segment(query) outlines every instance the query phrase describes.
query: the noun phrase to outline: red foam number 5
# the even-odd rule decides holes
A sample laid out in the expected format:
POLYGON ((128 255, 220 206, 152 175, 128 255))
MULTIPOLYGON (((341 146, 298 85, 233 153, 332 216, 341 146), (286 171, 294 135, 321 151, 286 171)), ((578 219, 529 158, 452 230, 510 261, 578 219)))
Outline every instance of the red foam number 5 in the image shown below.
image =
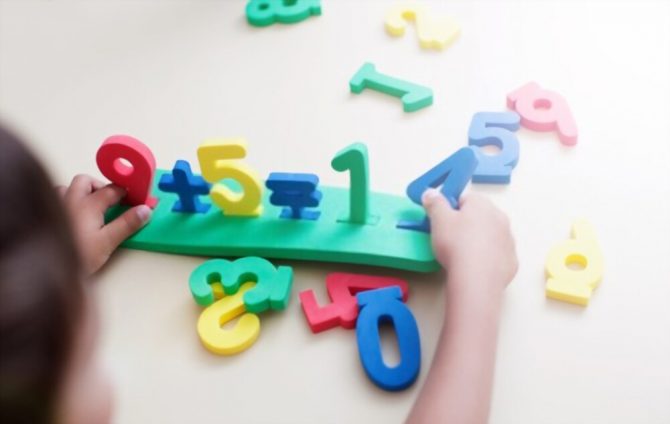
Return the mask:
POLYGON ((159 200, 150 195, 156 165, 154 156, 149 148, 141 142, 133 137, 122 135, 115 135, 106 139, 97 152, 96 159, 98 167, 104 176, 116 185, 125 189, 127 194, 122 203, 133 206, 144 204, 154 209, 159 200))

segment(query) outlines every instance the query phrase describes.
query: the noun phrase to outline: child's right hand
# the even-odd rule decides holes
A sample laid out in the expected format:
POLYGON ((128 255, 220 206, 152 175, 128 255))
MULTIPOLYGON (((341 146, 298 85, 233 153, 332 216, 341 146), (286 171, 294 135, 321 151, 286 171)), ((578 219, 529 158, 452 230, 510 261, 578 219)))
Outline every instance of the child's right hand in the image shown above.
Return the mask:
POLYGON ((462 197, 459 210, 454 210, 443 195, 438 191, 433 189, 425 192, 422 199, 431 221, 433 250, 436 258, 447 270, 448 276, 444 322, 442 332, 427 379, 408 419, 408 423, 429 423, 438 422, 461 423, 486 423, 488 419, 495 360, 496 342, 504 289, 514 277, 518 267, 514 241, 507 217, 483 196, 472 194, 462 197))
MULTIPOLYGON (((518 264, 514 241, 507 216, 482 195, 470 194, 461 199, 459 210, 454 210, 444 196, 437 189, 429 189, 423 194, 422 201, 430 219, 433 249, 436 258, 450 274, 455 273, 466 274, 470 277, 479 276, 478 281, 485 281, 487 285, 484 289, 500 289, 501 292, 514 277, 518 268, 518 264)), ((450 279, 450 284, 474 279, 450 279)))

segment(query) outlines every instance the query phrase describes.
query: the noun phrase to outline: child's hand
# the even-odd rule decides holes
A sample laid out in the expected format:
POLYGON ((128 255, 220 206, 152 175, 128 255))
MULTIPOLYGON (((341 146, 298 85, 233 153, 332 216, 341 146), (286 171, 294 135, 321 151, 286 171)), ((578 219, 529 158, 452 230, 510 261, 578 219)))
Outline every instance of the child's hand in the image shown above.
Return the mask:
POLYGON ((78 175, 72 181, 69 187, 59 187, 58 190, 69 213, 71 223, 82 260, 83 270, 86 276, 93 274, 105 264, 115 249, 126 239, 147 223, 151 215, 152 210, 146 205, 142 205, 131 208, 113 221, 105 225, 104 220, 104 213, 110 207, 118 203, 126 195, 125 190, 113 185, 107 185, 87 175, 78 175))
MULTIPOLYGON (((430 189, 424 193, 422 200, 430 218, 433 249, 437 260, 451 273, 468 274, 469 277, 479 276, 487 285, 486 289, 499 288, 501 292, 516 274, 518 265, 514 241, 507 216, 483 196, 472 194, 462 198, 459 210, 454 210, 446 199, 438 190, 430 189)), ((473 281, 473 278, 461 279, 450 278, 450 282, 473 281)))
POLYGON ((516 273, 518 266, 514 242, 507 217, 484 197, 472 194, 463 198, 459 210, 453 210, 445 197, 435 190, 429 190, 424 193, 422 200, 431 221, 433 249, 437 260, 447 269, 448 277, 444 324, 428 377, 408 419, 408 423, 486 423, 488 419, 494 368, 498 325, 504 289, 516 273))

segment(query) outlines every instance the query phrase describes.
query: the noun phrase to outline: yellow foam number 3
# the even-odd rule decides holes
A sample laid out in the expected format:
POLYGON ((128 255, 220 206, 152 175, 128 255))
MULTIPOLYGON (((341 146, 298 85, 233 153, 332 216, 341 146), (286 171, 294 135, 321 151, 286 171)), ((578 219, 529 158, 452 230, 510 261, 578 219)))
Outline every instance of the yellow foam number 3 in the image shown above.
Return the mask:
POLYGON ((593 290, 597 287, 602 278, 604 270, 604 261, 592 227, 587 221, 579 220, 573 223, 571 239, 558 244, 550 250, 546 264, 547 279, 546 290, 547 297, 584 306, 588 305, 589 300, 593 290))
POLYGON ((203 177, 210 183, 216 183, 225 179, 235 180, 242 188, 241 192, 235 191, 223 184, 215 184, 210 191, 211 200, 222 210, 225 215, 238 216, 259 216, 262 212, 261 198, 263 186, 257 173, 251 168, 240 160, 246 156, 246 141, 242 139, 225 139, 221 140, 208 140, 198 148, 198 157, 203 177))
POLYGON ((201 314, 197 324, 197 330, 200 338, 205 347, 211 352, 222 355, 232 355, 243 351, 250 347, 257 340, 260 330, 260 319, 256 314, 246 313, 243 297, 246 292, 254 287, 255 283, 249 282, 242 285, 236 294, 228 296, 223 296, 222 289, 217 297, 222 297, 206 308, 201 314), (232 330, 225 330, 220 327, 239 316, 240 318, 232 330))

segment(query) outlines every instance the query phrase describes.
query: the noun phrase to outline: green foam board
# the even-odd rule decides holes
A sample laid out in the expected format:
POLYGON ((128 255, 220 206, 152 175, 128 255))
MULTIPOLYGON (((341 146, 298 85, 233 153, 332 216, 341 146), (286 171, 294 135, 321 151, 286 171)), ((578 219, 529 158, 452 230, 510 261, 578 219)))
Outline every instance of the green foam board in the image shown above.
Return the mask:
MULTIPOLYGON (((261 217, 226 217, 215 205, 205 214, 176 213, 170 210, 177 199, 175 194, 158 191, 157 184, 162 174, 170 171, 158 170, 154 179, 153 194, 160 199, 150 222, 142 229, 125 241, 122 246, 127 248, 186 255, 221 257, 259 256, 269 258, 346 263, 369 265, 419 272, 430 272, 440 269, 432 253, 429 233, 395 228, 400 219, 422 219, 425 215, 423 209, 404 197, 380 193, 370 192, 370 211, 380 218, 373 224, 355 224, 341 221, 342 216, 347 216, 349 209, 349 189, 319 186, 323 196, 320 206, 321 216, 316 220, 296 220, 280 218, 281 208, 269 203, 269 190, 265 190, 263 196, 263 211, 261 217)), ((122 213, 128 207, 118 206, 108 210, 107 221, 122 213)), ((210 201, 205 195, 202 201, 210 201)))

